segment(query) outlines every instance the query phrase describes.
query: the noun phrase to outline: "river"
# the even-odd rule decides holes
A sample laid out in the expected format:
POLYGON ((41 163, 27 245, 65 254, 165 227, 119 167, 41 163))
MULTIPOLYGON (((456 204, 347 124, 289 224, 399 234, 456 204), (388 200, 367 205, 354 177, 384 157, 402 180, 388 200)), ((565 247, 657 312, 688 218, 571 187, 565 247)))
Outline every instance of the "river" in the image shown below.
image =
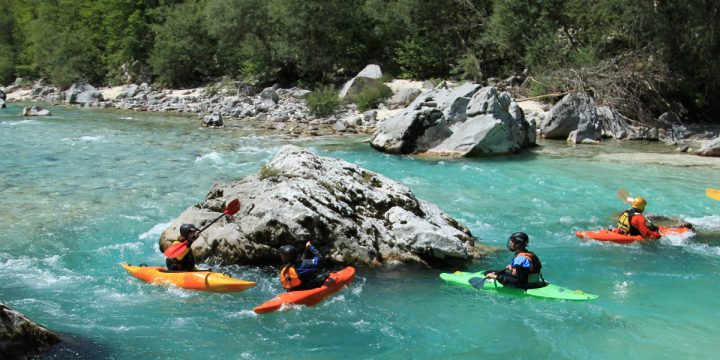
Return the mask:
MULTIPOLYGON (((537 148, 518 155, 483 159, 430 159, 391 156, 374 151, 359 137, 292 140, 242 126, 221 130, 200 128, 197 117, 51 107, 52 117, 21 118, 19 105, 11 104, 0 115, 0 299, 66 339, 43 357, 47 358, 134 359, 285 359, 289 358, 350 359, 481 359, 534 358, 563 359, 701 359, 714 357, 720 316, 720 203, 704 196, 705 187, 720 187, 720 159, 677 154, 667 145, 639 142, 572 147, 561 142, 541 142, 537 148), (213 294, 149 285, 129 276, 117 263, 163 264, 156 242, 167 224, 189 206, 203 200, 213 181, 231 181, 254 173, 287 142, 308 147, 323 155, 345 159, 410 186, 417 196, 434 203, 469 227, 482 243, 502 247, 511 232, 526 231, 530 236, 530 248, 540 256, 546 280, 601 296, 592 302, 568 302, 513 297, 451 286, 438 279, 439 270, 358 268, 357 279, 349 288, 317 306, 258 317, 251 309, 281 291, 276 269, 208 264, 238 277, 259 282, 257 287, 236 294, 213 294), (618 187, 648 199, 648 212, 685 218, 696 226, 698 235, 664 238, 653 244, 614 245, 578 239, 573 232, 610 226, 614 215, 626 207, 614 196, 618 187)), ((471 269, 497 268, 509 262, 511 254, 502 250, 474 264, 471 269)))

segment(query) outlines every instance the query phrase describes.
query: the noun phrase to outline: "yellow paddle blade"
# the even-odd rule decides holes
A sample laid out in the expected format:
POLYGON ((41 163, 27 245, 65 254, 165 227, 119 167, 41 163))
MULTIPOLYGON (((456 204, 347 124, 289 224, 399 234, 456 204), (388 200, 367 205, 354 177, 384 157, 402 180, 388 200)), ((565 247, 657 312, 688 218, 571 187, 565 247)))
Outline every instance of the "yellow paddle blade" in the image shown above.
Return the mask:
POLYGON ((706 191, 706 195, 710 198, 720 201, 720 189, 707 188, 706 191))

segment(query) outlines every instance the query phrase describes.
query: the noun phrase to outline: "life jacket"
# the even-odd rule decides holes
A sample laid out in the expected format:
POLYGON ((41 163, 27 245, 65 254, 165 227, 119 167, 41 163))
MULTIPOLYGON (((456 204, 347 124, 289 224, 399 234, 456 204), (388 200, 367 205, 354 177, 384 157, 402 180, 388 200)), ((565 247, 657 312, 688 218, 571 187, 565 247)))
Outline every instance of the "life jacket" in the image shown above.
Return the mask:
POLYGON ((292 264, 287 264, 281 271, 280 276, 280 280, 284 288, 289 290, 297 287, 301 285, 302 281, 299 277, 295 268, 292 264))
POLYGON ((638 229, 632 226, 632 218, 639 213, 634 210, 635 209, 631 209, 622 212, 618 220, 617 227, 620 234, 633 236, 637 235, 641 235, 638 229))
POLYGON ((531 265, 530 270, 525 288, 536 288, 545 286, 546 284, 545 280, 542 278, 541 271, 542 265, 538 257, 532 252, 527 251, 525 252, 520 252, 515 256, 522 256, 529 260, 531 265))
POLYGON ((527 252, 521 252, 516 254, 516 256, 522 256, 529 260, 531 265, 530 270, 530 274, 539 274, 541 271, 542 265, 537 256, 533 253, 529 251, 525 251, 527 252))

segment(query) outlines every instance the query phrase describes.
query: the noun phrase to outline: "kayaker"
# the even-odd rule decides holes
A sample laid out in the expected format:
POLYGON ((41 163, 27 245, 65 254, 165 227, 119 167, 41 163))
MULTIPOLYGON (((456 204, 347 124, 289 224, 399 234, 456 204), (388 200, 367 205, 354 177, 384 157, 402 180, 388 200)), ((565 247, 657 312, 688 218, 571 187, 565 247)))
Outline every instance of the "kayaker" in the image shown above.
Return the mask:
POLYGON ((622 212, 618 220, 617 228, 613 229, 613 231, 620 234, 633 236, 640 235, 653 240, 658 239, 661 237, 657 227, 644 217, 643 213, 647 205, 647 201, 641 197, 637 197, 632 200, 631 204, 632 208, 622 212))
POLYGON ((503 270, 492 271, 485 272, 485 277, 489 279, 495 279, 503 285, 512 287, 529 289, 545 286, 545 281, 542 279, 541 272, 542 265, 538 257, 532 252, 526 249, 529 242, 529 238, 527 234, 523 232, 515 232, 509 238, 507 242, 507 247, 509 251, 514 252, 515 256, 510 264, 503 270))
POLYGON ((308 241, 306 244, 302 258, 298 260, 298 251, 296 247, 292 245, 286 245, 281 247, 278 251, 281 257, 283 267, 280 273, 280 282, 287 291, 304 290, 320 287, 324 282, 328 275, 321 271, 325 258, 319 250, 308 241))
POLYGON ((187 249, 179 255, 174 258, 166 257, 166 266, 168 270, 177 271, 190 271, 195 270, 195 260, 191 248, 191 243, 199 237, 200 230, 191 224, 182 224, 180 227, 180 237, 172 243, 174 244, 180 242, 187 241, 187 249))

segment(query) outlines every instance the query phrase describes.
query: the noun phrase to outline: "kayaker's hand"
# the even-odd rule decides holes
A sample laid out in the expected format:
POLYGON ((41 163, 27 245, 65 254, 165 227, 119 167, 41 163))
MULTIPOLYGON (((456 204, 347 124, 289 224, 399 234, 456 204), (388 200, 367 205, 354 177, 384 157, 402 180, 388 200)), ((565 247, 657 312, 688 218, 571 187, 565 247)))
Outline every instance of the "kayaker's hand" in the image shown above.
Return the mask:
POLYGON ((305 246, 306 248, 310 248, 312 246, 311 241, 308 241, 305 246))
POLYGON ((498 276, 494 273, 492 272, 485 274, 485 278, 492 279, 496 279, 497 277, 498 276))

